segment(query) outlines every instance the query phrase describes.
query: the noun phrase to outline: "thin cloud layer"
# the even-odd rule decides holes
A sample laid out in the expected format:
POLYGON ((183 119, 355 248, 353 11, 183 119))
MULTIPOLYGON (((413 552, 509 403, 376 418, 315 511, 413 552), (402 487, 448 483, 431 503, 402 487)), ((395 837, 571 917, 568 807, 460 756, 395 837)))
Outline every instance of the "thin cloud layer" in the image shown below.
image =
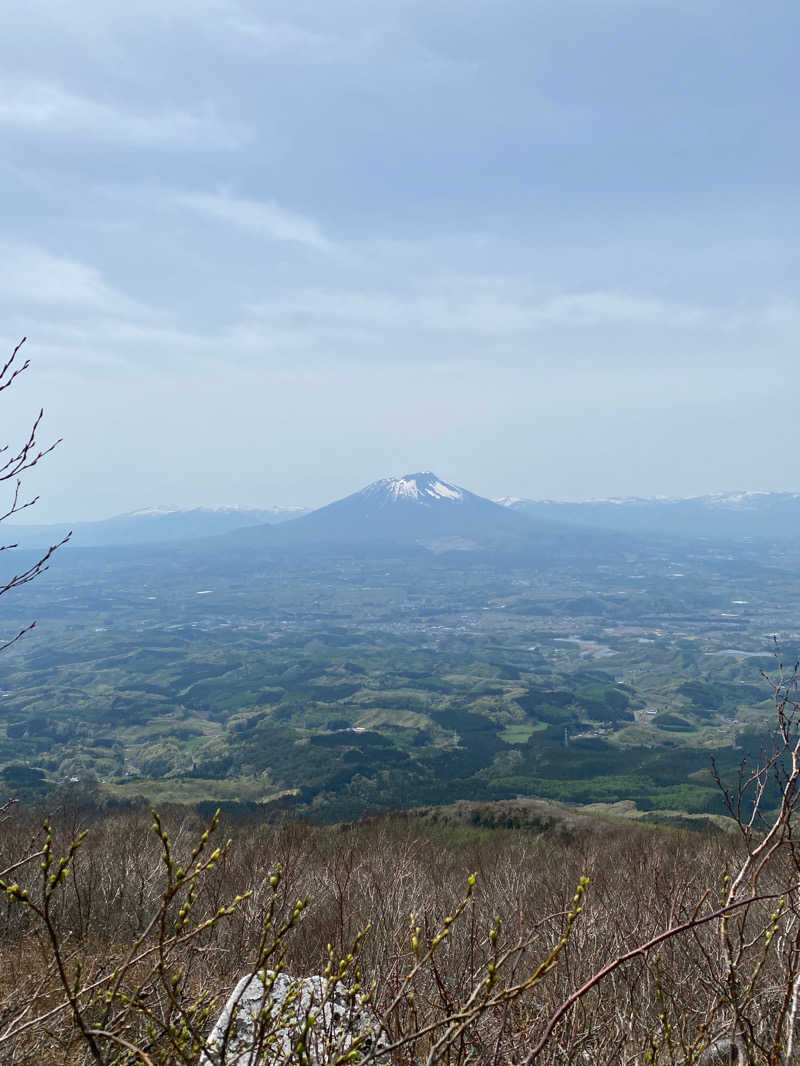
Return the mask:
POLYGON ((235 198, 226 193, 208 194, 187 193, 174 195, 174 203, 207 219, 224 223, 246 232, 272 240, 292 242, 322 251, 332 250, 332 244, 327 240, 314 220, 285 209, 274 203, 235 198))
POLYGON ((96 269, 68 257, 55 255, 37 246, 0 242, 0 306, 20 310, 33 305, 52 306, 69 313, 90 311, 106 315, 128 316, 142 314, 143 308, 107 283, 96 269))
POLYGON ((171 498, 193 503, 319 503, 394 469, 429 468, 488 495, 681 495, 741 485, 799 488, 791 459, 800 445, 800 430, 786 420, 775 433, 776 400, 794 371, 800 324, 797 296, 798 146, 794 131, 800 9, 787 3, 763 6, 582 0, 550 4, 402 0, 392 5, 231 0, 63 4, 54 0, 11 0, 4 11, 5 66, 0 81, 2 245, 0 249, 0 303, 8 348, 25 332, 35 372, 19 395, 44 405, 65 446, 37 486, 50 517, 76 520, 171 498), (85 485, 77 505, 69 480, 85 485))
POLYGON ((216 115, 212 106, 191 110, 165 106, 151 112, 141 111, 76 94, 54 84, 36 81, 19 84, 8 81, 0 89, 0 126, 63 138, 78 138, 125 146, 171 150, 200 149, 205 151, 230 150, 240 147, 248 138, 247 129, 238 123, 225 122, 216 115))

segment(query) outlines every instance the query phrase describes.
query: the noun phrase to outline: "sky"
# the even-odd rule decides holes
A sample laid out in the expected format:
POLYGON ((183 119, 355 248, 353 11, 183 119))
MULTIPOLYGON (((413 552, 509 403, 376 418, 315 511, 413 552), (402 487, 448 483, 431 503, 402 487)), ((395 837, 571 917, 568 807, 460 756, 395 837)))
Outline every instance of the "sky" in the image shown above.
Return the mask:
POLYGON ((729 0, 302 0, 80 0, 3 0, 4 51, 0 79, 0 320, 6 353, 25 334, 30 369, 0 396, 4 442, 17 446, 44 405, 42 442, 64 440, 27 478, 24 489, 41 497, 28 521, 90 520, 151 505, 321 505, 381 477, 428 469, 484 495, 574 498, 800 488, 800 427, 793 390, 800 337, 797 3, 729 0))

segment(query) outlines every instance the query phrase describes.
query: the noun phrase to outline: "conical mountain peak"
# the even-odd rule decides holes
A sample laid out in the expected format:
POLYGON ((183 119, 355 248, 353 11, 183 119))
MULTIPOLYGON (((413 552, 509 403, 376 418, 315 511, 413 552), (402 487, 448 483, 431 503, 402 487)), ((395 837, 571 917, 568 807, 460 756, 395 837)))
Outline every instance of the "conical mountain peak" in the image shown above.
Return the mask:
POLYGON ((413 502, 428 505, 439 502, 451 503, 464 501, 466 493, 463 489, 444 480, 431 471, 427 471, 382 479, 373 483, 362 490, 362 494, 385 499, 386 503, 399 502, 413 502))
MULTIPOLYGON (((263 543, 303 546, 321 545, 357 546, 400 545, 430 548, 435 551, 476 549, 480 546, 528 539, 530 523, 520 515, 442 478, 432 471, 418 472, 380 479, 346 497, 278 527, 263 527, 260 538, 263 543)), ((257 535, 249 530, 235 538, 241 543, 253 543, 257 535)))

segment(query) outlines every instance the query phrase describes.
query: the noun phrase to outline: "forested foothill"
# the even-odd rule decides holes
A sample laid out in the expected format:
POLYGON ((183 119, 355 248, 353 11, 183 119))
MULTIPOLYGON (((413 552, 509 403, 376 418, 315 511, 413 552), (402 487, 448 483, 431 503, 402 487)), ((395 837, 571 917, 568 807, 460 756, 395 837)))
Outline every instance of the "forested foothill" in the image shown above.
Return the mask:
POLYGON ((613 535, 592 552, 431 551, 423 546, 314 551, 230 546, 223 539, 147 548, 63 548, 44 579, 5 597, 7 629, 36 616, 40 628, 5 652, 0 714, 0 771, 8 792, 39 800, 78 783, 108 804, 137 800, 215 804, 337 821, 383 810, 469 799, 493 801, 529 794, 575 804, 634 803, 637 816, 706 818, 724 813, 709 767, 712 753, 725 773, 759 752, 771 714, 771 692, 760 673, 792 661, 799 647, 797 555, 787 543, 639 540, 613 535))

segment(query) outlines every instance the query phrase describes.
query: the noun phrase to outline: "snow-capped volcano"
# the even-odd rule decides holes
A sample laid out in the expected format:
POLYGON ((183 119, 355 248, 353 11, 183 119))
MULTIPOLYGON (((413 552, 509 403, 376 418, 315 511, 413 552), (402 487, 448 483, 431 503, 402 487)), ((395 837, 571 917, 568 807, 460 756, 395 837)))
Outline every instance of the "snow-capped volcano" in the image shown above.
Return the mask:
POLYGON ((269 544, 364 546, 370 543, 417 545, 445 551, 448 547, 463 549, 526 535, 530 527, 525 518, 489 500, 451 483, 430 470, 381 479, 348 496, 278 528, 240 531, 234 538, 241 543, 255 543, 257 537, 265 546, 269 544))
POLYGON ((462 503, 465 498, 465 490, 444 481, 431 472, 427 471, 403 476, 398 478, 386 478, 372 483, 362 490, 360 495, 383 499, 385 503, 408 502, 415 502, 427 505, 443 501, 462 503))

